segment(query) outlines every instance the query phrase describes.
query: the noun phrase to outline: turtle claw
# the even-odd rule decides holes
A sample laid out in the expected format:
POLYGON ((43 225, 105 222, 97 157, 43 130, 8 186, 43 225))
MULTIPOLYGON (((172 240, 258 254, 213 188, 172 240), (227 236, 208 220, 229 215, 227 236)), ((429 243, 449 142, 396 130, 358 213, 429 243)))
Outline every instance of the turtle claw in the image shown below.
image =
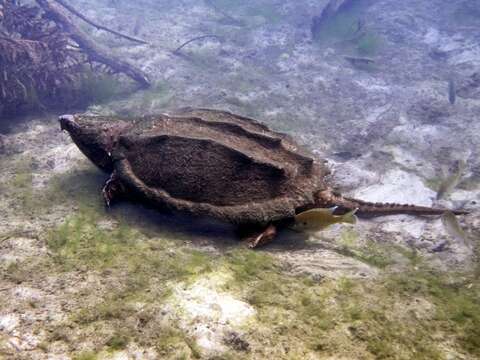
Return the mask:
POLYGON ((102 190, 102 193, 104 200, 106 208, 110 208, 111 199, 107 189, 107 185, 105 185, 102 190))
POLYGON ((105 184, 102 190, 102 194, 105 202, 105 206, 108 208, 110 208, 111 202, 113 199, 113 195, 111 189, 111 185, 110 179, 108 179, 105 184))
POLYGON ((117 196, 123 192, 123 186, 117 176, 115 172, 113 172, 105 183, 105 184, 102 190, 102 194, 107 208, 110 208, 112 202, 117 196))
POLYGON ((264 245, 272 241, 275 237, 277 233, 277 230, 275 226, 276 225, 270 224, 264 231, 251 237, 247 239, 248 248, 253 249, 264 245))

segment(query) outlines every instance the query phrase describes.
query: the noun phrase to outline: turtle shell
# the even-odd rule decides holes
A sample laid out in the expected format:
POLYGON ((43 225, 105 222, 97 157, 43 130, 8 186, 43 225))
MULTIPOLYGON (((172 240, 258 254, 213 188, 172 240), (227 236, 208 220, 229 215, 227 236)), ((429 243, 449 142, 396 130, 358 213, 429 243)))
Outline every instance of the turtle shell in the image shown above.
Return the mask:
POLYGON ((297 209, 314 203, 314 194, 325 188, 324 177, 328 171, 322 162, 317 162, 287 136, 270 130, 265 126, 253 120, 223 111, 203 109, 184 109, 175 113, 148 117, 136 122, 128 131, 120 136, 113 152, 117 174, 128 189, 157 206, 201 216, 210 216, 236 224, 249 223, 262 224, 294 216, 297 209))

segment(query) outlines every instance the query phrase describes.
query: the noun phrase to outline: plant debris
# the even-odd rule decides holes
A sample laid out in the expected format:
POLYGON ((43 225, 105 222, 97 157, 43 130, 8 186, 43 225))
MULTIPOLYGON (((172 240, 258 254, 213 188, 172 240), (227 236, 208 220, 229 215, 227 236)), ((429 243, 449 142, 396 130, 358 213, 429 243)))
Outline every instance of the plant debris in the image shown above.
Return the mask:
POLYGON ((62 8, 48 0, 38 0, 37 5, 22 5, 13 0, 0 0, 0 117, 35 110, 43 110, 66 103, 77 105, 81 98, 81 80, 89 66, 97 73, 123 73, 139 83, 143 87, 147 87, 151 84, 143 72, 109 54, 96 46, 66 15, 62 8))

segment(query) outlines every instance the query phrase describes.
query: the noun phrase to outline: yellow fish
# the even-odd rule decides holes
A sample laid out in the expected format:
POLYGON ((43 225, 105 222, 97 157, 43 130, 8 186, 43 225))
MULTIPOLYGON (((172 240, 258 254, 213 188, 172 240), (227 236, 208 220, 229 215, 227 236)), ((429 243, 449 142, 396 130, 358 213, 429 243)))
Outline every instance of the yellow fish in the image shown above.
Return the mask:
POLYGON ((444 227, 448 234, 457 241, 467 246, 470 246, 469 240, 467 235, 461 227, 455 215, 450 211, 446 211, 442 216, 441 220, 444 227))
POLYGON ((302 231, 319 231, 324 229, 331 225, 338 223, 347 223, 354 224, 357 222, 357 218, 355 214, 358 209, 355 209, 345 214, 341 215, 335 215, 333 214, 337 207, 331 208, 316 208, 309 210, 300 213, 295 216, 295 224, 291 227, 295 230, 302 231))

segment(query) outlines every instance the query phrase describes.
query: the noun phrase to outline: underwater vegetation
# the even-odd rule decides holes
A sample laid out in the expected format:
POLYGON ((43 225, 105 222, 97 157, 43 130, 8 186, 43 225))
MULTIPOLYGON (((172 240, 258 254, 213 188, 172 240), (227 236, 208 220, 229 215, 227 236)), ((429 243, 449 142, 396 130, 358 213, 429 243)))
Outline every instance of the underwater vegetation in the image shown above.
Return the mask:
POLYGON ((32 172, 33 160, 30 156, 16 160, 15 167, 16 170, 14 175, 10 182, 9 187, 17 189, 18 193, 19 204, 23 210, 24 209, 32 208, 34 204, 33 174, 32 172))
MULTIPOLYGON (((27 286, 48 274, 86 274, 103 279, 100 286, 95 282, 85 282, 74 291, 63 295, 69 304, 68 316, 46 326, 48 336, 40 346, 47 354, 57 343, 67 347, 75 359, 100 359, 133 345, 153 349, 164 358, 202 358, 203 352, 192 336, 171 313, 172 294, 177 284, 190 284, 219 272, 231 276, 221 289, 252 306, 257 315, 241 329, 243 346, 228 345, 228 350, 220 357, 230 359, 260 359, 270 356, 281 358, 302 357, 308 354, 351 357, 360 355, 366 358, 417 358, 443 359, 446 355, 444 343, 448 342, 448 351, 478 357, 478 329, 480 325, 480 285, 476 274, 466 273, 450 274, 431 269, 418 253, 408 248, 371 241, 360 243, 356 229, 347 229, 341 233, 339 253, 359 260, 382 271, 376 278, 313 278, 307 275, 292 275, 287 265, 277 260, 273 254, 248 250, 241 244, 213 251, 207 247, 185 245, 178 233, 161 230, 150 231, 126 210, 105 213, 99 191, 105 175, 91 167, 54 176, 41 198, 50 200, 45 202, 63 206, 76 205, 70 216, 59 225, 40 235, 50 255, 41 261, 30 259, 15 262, 0 270, 3 277, 27 286), (398 272, 399 257, 406 268, 398 272)), ((18 164, 19 176, 12 179, 15 187, 29 189, 32 177, 31 158, 26 158, 18 164)))
MULTIPOLYGON (((111 93, 120 82, 108 84, 114 78, 106 74, 110 72, 122 73, 146 87, 151 84, 141 71, 99 48, 65 15, 64 11, 68 11, 85 21, 85 17, 62 0, 58 0, 53 4, 43 0, 38 0, 33 3, 24 5, 13 1, 0 1, 0 26, 2 30, 0 41, 0 71, 3 75, 0 79, 0 117, 9 116, 16 116, 29 112, 66 107, 66 103, 71 107, 84 106, 94 99, 98 101, 110 100, 111 93), (90 64, 89 70, 84 64, 90 64), (71 50, 74 43, 75 50, 71 50)), ((97 28, 110 31, 111 30, 95 23, 97 28)), ((117 36, 123 34, 113 31, 117 36)))
MULTIPOLYGON (((346 229, 340 236, 338 253, 354 258, 382 271, 375 278, 313 278, 307 275, 292 275, 287 265, 277 260, 273 254, 248 250, 241 244, 213 251, 208 247, 185 245, 178 233, 161 230, 150 231, 126 210, 105 213, 99 191, 105 176, 90 166, 53 177, 42 198, 53 204, 65 206, 76 203, 76 209, 59 225, 39 235, 51 256, 41 261, 30 259, 15 262, 0 270, 3 277, 27 286, 48 274, 86 274, 103 279, 99 286, 97 282, 85 282, 74 291, 63 295, 69 306, 68 316, 47 325, 47 338, 39 345, 47 354, 56 343, 67 347, 75 359, 100 359, 134 345, 153 349, 163 358, 202 358, 204 350, 171 312, 172 294, 177 283, 186 286, 216 273, 229 274, 229 279, 220 289, 251 305, 257 314, 241 330, 242 346, 228 345, 222 359, 260 359, 271 356, 279 358, 301 358, 307 355, 405 359, 416 358, 442 359, 450 352, 479 357, 478 330, 480 323, 480 285, 476 273, 446 273, 430 268, 418 253, 406 247, 389 245, 371 241, 360 243, 356 229, 346 229), (405 268, 399 272, 399 259, 405 268)), ((31 158, 26 158, 17 164, 19 176, 12 179, 15 187, 29 189, 32 181, 31 158)))
POLYGON ((223 274, 231 274, 231 280, 223 284, 223 290, 235 295, 252 306, 256 311, 255 319, 242 330, 242 338, 248 345, 248 353, 242 347, 229 349, 223 358, 299 357, 307 354, 384 359, 392 358, 399 359, 418 358, 443 359, 446 355, 444 343, 448 342, 448 351, 471 356, 479 356, 480 300, 480 285, 474 274, 448 274, 433 270, 419 257, 408 250, 391 247, 380 250, 374 242, 364 246, 354 245, 355 233, 345 234, 345 249, 351 248, 368 262, 385 270, 375 279, 313 279, 308 276, 289 274, 288 268, 269 254, 238 248, 227 250, 215 256, 200 248, 194 250, 175 245, 175 241, 144 235, 140 229, 121 221, 112 227, 105 227, 94 211, 80 209, 78 213, 50 232, 46 240, 55 266, 64 271, 95 269, 107 278, 107 294, 98 303, 96 291, 85 286, 78 290, 84 304, 67 319, 52 334, 66 332, 68 337, 54 338, 50 341, 76 342, 95 328, 98 337, 94 347, 76 353, 78 357, 95 358, 96 354, 123 349, 132 343, 155 348, 158 353, 168 358, 183 356, 187 358, 201 358, 202 351, 174 319, 158 321, 158 315, 170 304, 173 286, 182 281, 188 284, 219 271, 223 274), (402 272, 388 270, 394 254, 407 260, 406 267, 402 272), (384 263, 369 257, 375 252, 383 254, 384 263))
POLYGON ((2 1, 0 5, 0 23, 3 35, 0 41, 0 71, 3 75, 0 79, 0 116, 11 115, 16 115, 24 111, 44 109, 49 105, 55 104, 54 98, 63 96, 78 74, 77 68, 73 64, 79 64, 82 60, 81 56, 67 52, 68 35, 61 29, 55 25, 40 18, 41 10, 37 7, 16 4, 16 2, 2 1))
POLYGON ((116 76, 108 74, 99 73, 87 67, 80 76, 78 87, 79 100, 77 99, 78 106, 84 106, 90 104, 101 104, 130 94, 134 89, 132 85, 116 76))
MULTIPOLYGON (((307 239, 286 229, 271 247, 252 251, 237 237, 233 226, 160 213, 123 201, 106 210, 101 192, 108 175, 95 168, 59 130, 56 114, 20 125, 5 134, 5 152, 0 148, 0 327, 0 358, 24 359, 60 357, 82 360, 122 359, 136 356, 163 359, 434 359, 480 359, 480 264, 476 213, 467 217, 448 239, 437 217, 427 221, 398 217, 337 226, 307 239), (224 317, 235 306, 249 310, 244 322, 234 323, 237 315, 224 317), (204 339, 211 335, 221 346, 214 351, 204 339), (469 236, 468 248, 457 237, 469 236)), ((313 46, 308 35, 309 10, 325 4, 311 2, 215 0, 190 2, 113 0, 79 2, 67 1, 115 29, 147 36, 153 43, 146 47, 121 49, 125 44, 95 30, 95 39, 147 69, 155 79, 152 87, 130 94, 134 83, 85 65, 74 88, 78 101, 93 104, 88 113, 128 115, 151 114, 172 110, 171 106, 214 106, 266 121, 273 129, 287 131, 319 153, 345 150, 346 173, 339 173, 341 190, 368 190, 382 173, 394 168, 418 181, 415 190, 442 205, 476 210, 479 171, 475 149, 471 150, 477 102, 461 95, 452 107, 448 102, 447 71, 430 59, 423 41, 437 34, 422 30, 439 27, 439 46, 453 31, 441 29, 433 1, 423 4, 431 14, 416 14, 418 4, 396 2, 390 15, 388 5, 377 1, 375 10, 362 1, 331 18, 318 33, 315 46, 329 48, 322 52, 313 46), (435 109, 428 99, 438 99, 448 112, 426 126, 411 121, 415 115, 407 112, 410 100, 427 95, 425 107, 435 109), (172 56, 169 38, 187 40, 190 34, 218 33, 227 41, 182 49, 183 58, 172 56), (398 57, 383 56, 375 73, 341 69, 337 59, 349 61, 354 68, 373 68, 383 48, 383 38, 394 39, 398 36, 413 42, 392 50, 398 57), (468 165, 453 162, 449 173, 440 175, 432 157, 443 162, 452 157, 457 145, 468 154, 468 165), (388 135, 369 147, 367 138, 374 127, 388 135), (450 126, 465 139, 439 140, 443 134, 452 134, 450 126), (392 23, 408 32, 397 34, 379 26, 392 23), (425 149, 422 138, 433 142, 425 149), (150 16, 154 10, 162 23, 150 16), (385 106, 393 109, 378 115, 385 106)), ((459 32, 446 56, 449 65, 462 58, 454 87, 463 88, 472 52, 462 49, 471 42, 459 32)), ((478 1, 464 1, 444 7, 447 12, 465 6, 465 25, 474 24, 478 1)), ((29 107, 42 102, 42 92, 27 91, 29 107)), ((353 221, 353 214, 338 213, 332 219, 353 221)), ((314 227, 323 228, 324 219, 313 217, 314 227)), ((192 163, 202 169, 204 159, 192 163)), ((452 224, 453 213, 443 218, 452 224)))
POLYGON ((34 184, 34 180, 38 163, 30 156, 24 156, 4 163, 5 168, 12 173, 6 186, 9 190, 16 189, 14 194, 5 192, 5 199, 12 200, 13 207, 18 211, 30 217, 34 216, 38 216, 50 209, 67 203, 70 201, 75 201, 77 205, 95 209, 103 209, 103 203, 96 193, 105 179, 104 175, 93 167, 76 169, 63 174, 53 175, 45 187, 39 187, 34 184))
POLYGON ((123 349, 130 341, 145 346, 155 346, 159 353, 176 351, 176 346, 190 348, 194 343, 174 324, 155 323, 164 298, 164 301, 171 293, 170 281, 175 283, 195 277, 212 270, 208 254, 178 246, 170 240, 156 238, 150 239, 138 229, 131 227, 125 223, 104 228, 96 222, 97 212, 82 208, 79 213, 51 232, 47 236, 47 246, 54 253, 53 262, 63 271, 71 271, 77 269, 94 269, 109 276, 113 274, 115 282, 108 290, 108 295, 100 300, 87 287, 80 291, 83 299, 93 298, 93 302, 74 313, 68 323, 74 323, 81 333, 94 325, 103 341, 100 345, 113 350, 123 349), (137 321, 143 322, 143 330, 139 331, 136 326, 137 321), (146 305, 139 309, 134 305, 140 302, 146 305), (107 329, 114 328, 113 334, 107 329))

